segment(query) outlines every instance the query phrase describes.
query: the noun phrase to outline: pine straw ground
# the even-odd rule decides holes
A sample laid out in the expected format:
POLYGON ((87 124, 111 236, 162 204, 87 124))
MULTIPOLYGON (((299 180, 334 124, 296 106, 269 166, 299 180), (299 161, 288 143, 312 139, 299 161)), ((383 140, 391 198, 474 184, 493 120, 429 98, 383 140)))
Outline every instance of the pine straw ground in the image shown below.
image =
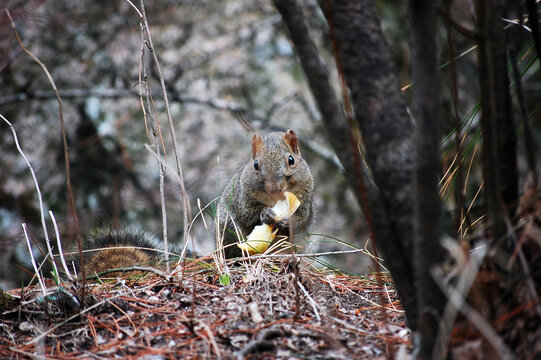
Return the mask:
POLYGON ((72 295, 80 292, 73 284, 64 284, 46 298, 38 296, 38 287, 10 291, 20 299, 8 305, 0 303, 0 358, 97 359, 111 358, 140 359, 196 358, 217 359, 329 359, 386 358, 408 353, 410 346, 410 333, 405 324, 405 318, 390 278, 387 274, 375 274, 365 277, 354 277, 317 271, 302 265, 299 270, 299 286, 295 288, 294 275, 288 262, 266 262, 261 267, 255 263, 231 269, 229 286, 221 285, 213 267, 202 262, 192 263, 168 279, 162 272, 114 279, 89 286, 84 311, 74 310, 77 306, 72 295))

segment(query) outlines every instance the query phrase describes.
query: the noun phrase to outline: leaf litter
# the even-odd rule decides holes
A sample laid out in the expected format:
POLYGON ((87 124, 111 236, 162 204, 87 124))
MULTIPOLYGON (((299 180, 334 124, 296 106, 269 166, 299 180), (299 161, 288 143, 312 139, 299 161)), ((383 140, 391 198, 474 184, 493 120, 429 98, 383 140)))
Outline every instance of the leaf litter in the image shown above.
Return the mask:
POLYGON ((220 285, 220 275, 200 259, 173 273, 169 279, 157 273, 147 273, 106 280, 90 285, 83 310, 74 310, 71 296, 53 296, 62 292, 78 295, 77 284, 66 283, 56 287, 56 292, 44 299, 38 287, 10 290, 16 301, 0 309, 0 358, 24 359, 29 358, 68 359, 88 358, 161 359, 191 358, 212 359, 321 359, 388 358, 400 353, 409 353, 411 348, 410 332, 405 323, 405 317, 391 278, 388 273, 376 273, 361 277, 314 269, 301 263, 297 289, 294 285, 295 277, 289 263, 267 260, 255 268, 250 261, 230 269, 230 286, 220 285))

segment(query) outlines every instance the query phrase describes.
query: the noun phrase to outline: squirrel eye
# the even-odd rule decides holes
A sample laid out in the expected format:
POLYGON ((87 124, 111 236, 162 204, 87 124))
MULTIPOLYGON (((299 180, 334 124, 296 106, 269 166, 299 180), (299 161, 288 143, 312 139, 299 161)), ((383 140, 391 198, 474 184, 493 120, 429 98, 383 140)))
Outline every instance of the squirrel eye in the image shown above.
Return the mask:
POLYGON ((295 161, 292 155, 289 155, 288 158, 288 162, 289 166, 293 166, 295 163, 295 161))
POLYGON ((259 171, 259 165, 258 160, 255 160, 254 163, 254 169, 257 171, 259 171))

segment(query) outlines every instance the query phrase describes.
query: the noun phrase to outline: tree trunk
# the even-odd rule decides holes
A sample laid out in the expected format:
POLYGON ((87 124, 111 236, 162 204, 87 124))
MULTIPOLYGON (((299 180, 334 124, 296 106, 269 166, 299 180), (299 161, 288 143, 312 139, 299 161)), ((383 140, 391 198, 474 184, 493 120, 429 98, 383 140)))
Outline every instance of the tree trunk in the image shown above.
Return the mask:
POLYGON ((413 125, 409 117, 389 51, 373 1, 367 0, 353 1, 337 0, 327 3, 326 15, 331 28, 335 35, 338 63, 349 89, 355 116, 361 130, 366 151, 366 157, 376 185, 379 189, 379 201, 370 201, 370 207, 375 239, 387 266, 392 273, 408 319, 409 326, 413 329, 417 329, 417 306, 415 292, 413 266, 413 185, 412 181, 414 152, 413 143, 413 125))
POLYGON ((365 194, 362 193, 362 188, 366 188, 367 193, 377 193, 378 191, 372 181, 365 181, 361 184, 363 174, 368 174, 367 170, 362 168, 362 161, 356 162, 360 157, 357 150, 357 142, 349 141, 352 135, 340 100, 334 90, 328 68, 321 57, 317 48, 309 33, 309 30, 297 0, 272 0, 281 15, 283 22, 286 27, 303 69, 312 95, 321 114, 321 118, 329 141, 344 168, 345 175, 353 190, 361 207, 367 216, 363 203, 365 194))
POLYGON ((512 216, 518 195, 518 179, 516 155, 516 137, 509 93, 509 82, 507 72, 506 45, 503 21, 503 1, 477 0, 479 48, 479 78, 481 93, 481 125, 483 133, 482 156, 483 154, 483 175, 485 182, 484 192, 489 224, 493 224, 493 237, 499 238, 505 235, 504 216, 512 216))
POLYGON ((415 124, 416 168, 415 229, 414 248, 418 309, 419 358, 424 359, 434 358, 439 359, 444 358, 444 354, 432 353, 438 332, 438 326, 446 299, 433 279, 429 270, 444 259, 444 251, 440 244, 441 223, 440 219, 441 213, 440 197, 438 189, 440 160, 440 136, 439 97, 437 33, 435 12, 432 0, 410 0, 413 96, 415 124))

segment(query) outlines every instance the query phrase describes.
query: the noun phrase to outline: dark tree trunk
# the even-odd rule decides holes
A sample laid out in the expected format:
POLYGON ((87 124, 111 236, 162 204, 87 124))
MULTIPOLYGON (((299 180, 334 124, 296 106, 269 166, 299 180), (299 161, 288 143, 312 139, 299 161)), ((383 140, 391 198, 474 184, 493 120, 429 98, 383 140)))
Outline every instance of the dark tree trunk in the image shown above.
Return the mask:
POLYGON ((399 293, 411 328, 417 330, 417 308, 413 268, 413 185, 412 181, 414 168, 413 125, 409 117, 389 51, 373 1, 366 0, 356 1, 336 0, 328 3, 326 13, 330 26, 334 32, 337 51, 337 60, 349 89, 355 116, 361 130, 366 151, 367 162, 371 169, 375 183, 379 189, 379 201, 370 201, 370 208, 375 240, 395 281, 399 293))
POLYGON ((504 216, 512 216, 518 195, 518 179, 516 155, 516 137, 509 92, 509 83, 507 72, 506 46, 503 19, 503 1, 478 0, 477 4, 479 47, 479 77, 481 93, 481 123, 483 134, 483 175, 485 182, 484 192, 489 220, 489 224, 493 224, 493 234, 497 239, 505 234, 504 216))
MULTIPOLYGON (((413 100, 414 115, 416 126, 415 136, 416 154, 416 174, 415 181, 416 187, 415 210, 415 238, 414 247, 416 284, 418 306, 419 344, 419 357, 423 359, 432 358, 433 350, 438 332, 438 326, 446 299, 430 274, 430 269, 443 260, 443 250, 440 244, 440 222, 441 208, 438 188, 440 159, 440 136, 439 97, 437 33, 435 12, 432 0, 410 0, 412 64, 413 100)), ((434 354, 436 359, 444 358, 443 354, 434 354)))
MULTIPOLYGON (((352 187, 359 203, 363 205, 363 197, 362 188, 366 186, 367 193, 377 193, 377 189, 370 180, 360 184, 362 180, 362 173, 367 174, 366 169, 362 171, 362 162, 356 162, 360 157, 357 150, 357 143, 350 141, 351 133, 341 102, 335 92, 327 66, 322 59, 316 46, 310 35, 309 30, 297 0, 272 0, 281 15, 306 76, 309 87, 320 112, 322 121, 329 141, 344 168, 345 176, 352 187)), ((364 206, 362 210, 366 212, 364 206)))

